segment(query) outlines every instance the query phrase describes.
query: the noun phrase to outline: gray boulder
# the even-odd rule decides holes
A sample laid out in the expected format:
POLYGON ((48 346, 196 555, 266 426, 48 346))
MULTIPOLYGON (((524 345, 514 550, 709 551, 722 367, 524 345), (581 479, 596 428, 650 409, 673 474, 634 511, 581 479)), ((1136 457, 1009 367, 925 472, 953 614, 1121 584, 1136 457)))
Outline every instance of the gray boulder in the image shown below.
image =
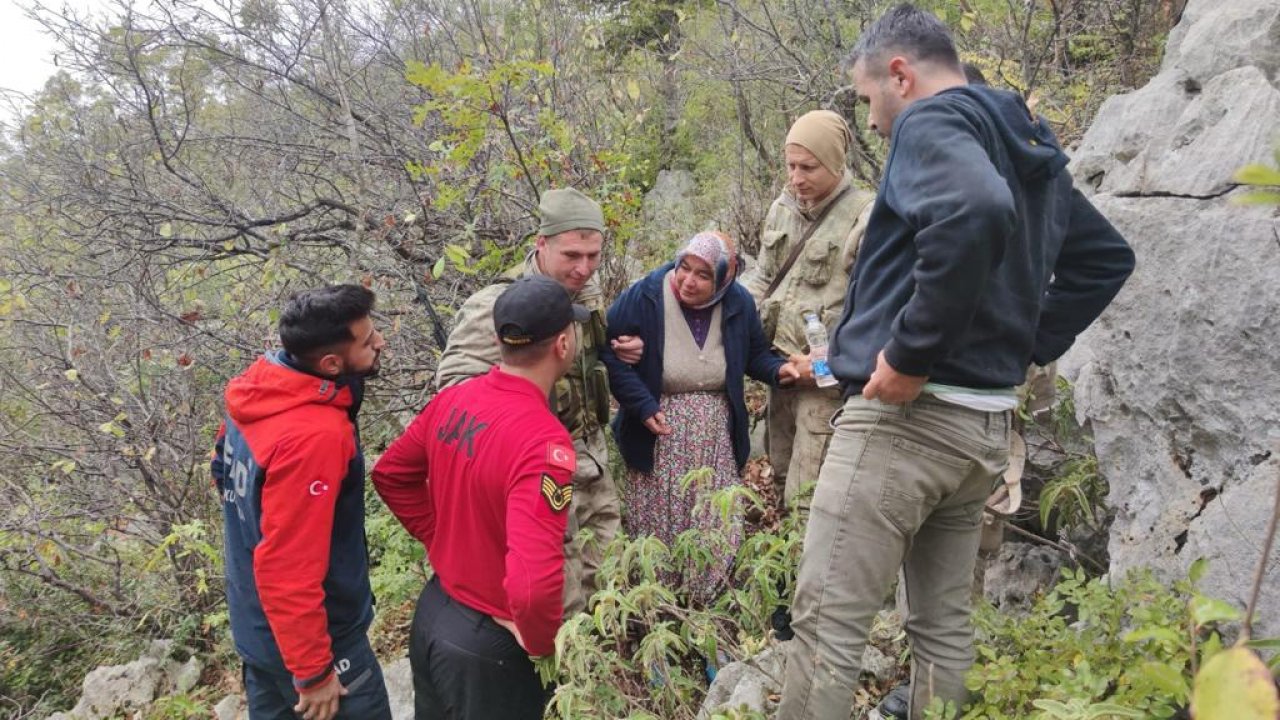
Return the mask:
POLYGON ((99 720, 142 711, 149 707, 157 696, 172 687, 168 669, 182 667, 168 658, 173 645, 170 640, 152 642, 137 660, 123 665, 99 667, 89 673, 83 681, 81 698, 70 712, 51 715, 48 720, 99 720))
MULTIPOLYGON (((786 644, 779 643, 746 660, 730 663, 721 668, 708 690, 698 714, 699 720, 706 720, 718 712, 741 710, 760 712, 772 716, 782 688, 786 657, 786 644)), ((877 684, 886 684, 902 674, 897 657, 902 645, 895 639, 901 633, 901 622, 895 612, 881 612, 873 624, 868 643, 864 650, 861 665, 863 673, 872 677, 877 684)))
POLYGON ((393 720, 414 720, 414 698, 412 674, 409 659, 405 657, 395 661, 384 669, 384 676, 389 697, 393 720))
POLYGON ((785 663, 785 648, 781 645, 774 645, 749 659, 727 664, 720 669, 708 691, 698 715, 699 720, 710 718, 715 712, 739 709, 768 712, 772 705, 769 697, 781 692, 785 663))
POLYGON ((996 557, 986 565, 983 584, 985 597, 996 607, 1006 612, 1026 611, 1038 596, 1047 592, 1056 584, 1062 564, 1061 554, 1056 550, 1044 546, 1025 543, 1005 542, 996 557))
MULTIPOLYGON (((1077 416, 1092 429, 1100 470, 1111 486, 1109 502, 1115 515, 1108 546, 1113 574, 1150 566, 1167 579, 1183 576, 1196 557, 1211 559, 1202 587, 1207 593, 1242 603, 1259 557, 1259 544, 1277 485, 1273 459, 1280 433, 1280 217, 1275 209, 1236 205, 1235 171, 1249 162, 1269 163, 1280 134, 1280 4, 1272 0, 1193 0, 1172 35, 1160 73, 1144 89, 1107 101, 1074 156, 1072 168, 1078 184, 1135 247, 1138 269, 1110 309, 1080 339, 1059 367, 1074 382, 1077 416)), ((1280 594, 1264 592, 1257 627, 1259 637, 1280 634, 1280 594)))
POLYGON ((662 170, 658 174, 653 187, 645 195, 642 208, 643 225, 646 235, 646 241, 650 247, 659 248, 665 245, 674 245, 702 228, 703 223, 698 220, 695 208, 696 181, 692 173, 685 170, 662 170))
POLYGON ((1180 23, 1170 33, 1162 66, 1162 73, 1175 69, 1183 71, 1196 80, 1203 82, 1236 68, 1247 66, 1255 66, 1274 79, 1280 69, 1280 4, 1266 0, 1193 0, 1187 4, 1180 23))
POLYGON ((245 708, 243 699, 237 695, 230 695, 223 698, 213 709, 213 713, 216 720, 245 720, 247 713, 245 708))

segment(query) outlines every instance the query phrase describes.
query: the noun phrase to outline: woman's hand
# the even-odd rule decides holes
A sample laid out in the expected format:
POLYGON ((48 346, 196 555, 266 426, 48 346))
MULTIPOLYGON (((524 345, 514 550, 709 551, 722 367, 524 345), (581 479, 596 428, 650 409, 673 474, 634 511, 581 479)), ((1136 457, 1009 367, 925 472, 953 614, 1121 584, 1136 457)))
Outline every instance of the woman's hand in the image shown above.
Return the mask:
POLYGON ((659 436, 672 434, 672 429, 667 425, 664 413, 658 412, 644 421, 644 425, 652 433, 659 436))
POLYGON ((779 368, 778 373, 778 380, 780 385, 787 386, 794 384, 801 376, 800 372, 797 368, 794 362, 788 361, 779 368))

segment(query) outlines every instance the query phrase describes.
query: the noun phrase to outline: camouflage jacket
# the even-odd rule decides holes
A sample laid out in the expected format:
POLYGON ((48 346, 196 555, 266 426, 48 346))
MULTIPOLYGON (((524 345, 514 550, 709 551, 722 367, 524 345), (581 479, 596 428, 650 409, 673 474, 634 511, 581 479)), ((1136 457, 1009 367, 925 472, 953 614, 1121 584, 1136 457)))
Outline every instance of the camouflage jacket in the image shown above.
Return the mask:
MULTIPOLYGON (((796 245, 826 204, 821 202, 813 208, 802 209, 787 189, 771 205, 762 229, 761 246, 757 266, 743 282, 756 300, 766 335, 773 347, 785 355, 807 353, 803 316, 805 312, 815 312, 830 331, 840 318, 851 271, 865 230, 874 194, 854 188, 838 199, 773 294, 766 301, 761 298, 796 245)), ((826 201, 831 202, 851 181, 847 173, 826 201)))

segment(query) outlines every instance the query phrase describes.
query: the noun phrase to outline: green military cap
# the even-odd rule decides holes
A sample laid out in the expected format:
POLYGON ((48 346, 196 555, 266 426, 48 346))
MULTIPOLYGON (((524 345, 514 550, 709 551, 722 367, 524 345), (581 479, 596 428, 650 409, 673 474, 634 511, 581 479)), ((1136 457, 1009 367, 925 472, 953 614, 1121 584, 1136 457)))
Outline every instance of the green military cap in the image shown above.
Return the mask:
POLYGON ((586 195, 574 188, 550 189, 542 195, 539 207, 541 223, 537 234, 544 236, 551 236, 572 230, 594 230, 603 234, 605 230, 603 215, 600 206, 586 195))

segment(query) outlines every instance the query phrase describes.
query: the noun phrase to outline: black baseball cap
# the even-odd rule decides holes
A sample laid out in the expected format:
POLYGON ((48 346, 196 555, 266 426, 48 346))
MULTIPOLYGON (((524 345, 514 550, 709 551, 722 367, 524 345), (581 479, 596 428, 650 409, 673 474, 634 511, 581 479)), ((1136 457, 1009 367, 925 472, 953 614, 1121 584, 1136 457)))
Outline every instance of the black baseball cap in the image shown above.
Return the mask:
POLYGON ((572 322, 585 322, 591 314, 584 306, 572 303, 570 296, 561 285, 549 277, 538 275, 531 275, 518 278, 499 296, 494 306, 494 329, 501 343, 510 346, 523 346, 549 338, 561 332, 572 322))

